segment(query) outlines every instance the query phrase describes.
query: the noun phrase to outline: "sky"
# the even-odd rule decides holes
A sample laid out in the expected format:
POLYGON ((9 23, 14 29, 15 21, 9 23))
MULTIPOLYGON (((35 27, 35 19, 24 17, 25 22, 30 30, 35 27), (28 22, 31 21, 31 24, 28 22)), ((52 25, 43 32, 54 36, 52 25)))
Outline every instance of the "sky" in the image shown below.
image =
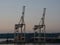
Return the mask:
POLYGON ((33 32, 33 28, 35 24, 36 25, 40 23, 39 22, 42 16, 43 12, 43 8, 46 8, 45 21, 46 28, 46 32, 55 32, 53 33, 58 32, 60 32, 60 0, 0 0, 0 33, 9 33, 14 32, 15 23, 16 25, 19 21, 22 14, 22 7, 25 5, 26 6, 25 11, 25 17, 24 18, 26 26, 26 32, 33 32))

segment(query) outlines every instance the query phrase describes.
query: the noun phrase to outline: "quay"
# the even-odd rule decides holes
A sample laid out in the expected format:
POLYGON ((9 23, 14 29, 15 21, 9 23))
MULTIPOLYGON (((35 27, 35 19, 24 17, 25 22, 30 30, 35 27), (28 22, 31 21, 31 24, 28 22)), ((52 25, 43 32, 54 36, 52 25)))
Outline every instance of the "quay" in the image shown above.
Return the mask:
MULTIPOLYGON (((44 40, 43 36, 44 37, 42 32, 41 34, 41 39, 40 37, 41 41, 42 42, 38 42, 38 33, 36 33, 35 38, 35 40, 34 39, 34 33, 25 33, 25 42, 24 41, 20 42, 17 43, 19 43, 44 43, 43 41, 44 40), (37 41, 35 42, 33 41, 37 41)), ((60 43, 60 33, 45 33, 45 38, 46 42, 45 43, 56 43, 60 43)), ((5 43, 16 43, 18 42, 13 42, 15 41, 10 39, 14 39, 14 33, 3 33, 1 34, 0 35, 0 39, 7 39, 5 41, 1 41, 0 44, 5 43)), ((24 40, 24 32, 23 34, 22 32, 23 36, 22 40, 24 40)), ((21 34, 20 32, 19 34, 21 34)))

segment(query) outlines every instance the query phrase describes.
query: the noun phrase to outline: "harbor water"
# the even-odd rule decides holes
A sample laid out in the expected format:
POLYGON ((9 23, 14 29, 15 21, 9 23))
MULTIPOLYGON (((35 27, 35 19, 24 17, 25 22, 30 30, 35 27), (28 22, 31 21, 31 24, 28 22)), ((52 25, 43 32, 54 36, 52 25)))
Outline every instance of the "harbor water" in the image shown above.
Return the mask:
MULTIPOLYGON (((60 44, 44 44, 47 45, 60 45, 60 44)), ((13 44, 0 44, 1 45, 15 45, 13 44)), ((19 44, 22 45, 34 45, 34 44, 19 44)), ((36 44, 35 45, 39 45, 40 44, 36 44)), ((42 43, 41 45, 43 45, 42 43)))
MULTIPOLYGON (((60 43, 48 43, 42 44, 38 44, 34 43, 36 44, 28 43, 26 44, 15 44, 18 45, 60 45, 60 43)), ((4 44, 0 44, 1 45, 16 45, 14 44, 6 44, 2 43, 4 44)), ((5 39, 0 39, 0 41, 3 41, 7 39, 5 39)))

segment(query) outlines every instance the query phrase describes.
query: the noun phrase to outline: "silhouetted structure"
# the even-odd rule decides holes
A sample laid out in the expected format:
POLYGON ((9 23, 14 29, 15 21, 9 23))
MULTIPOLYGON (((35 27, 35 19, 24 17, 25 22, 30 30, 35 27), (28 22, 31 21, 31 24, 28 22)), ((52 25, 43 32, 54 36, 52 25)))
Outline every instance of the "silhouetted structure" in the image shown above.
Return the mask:
MULTIPOLYGON (((46 12, 46 8, 44 8, 43 15, 41 19, 41 22, 40 21, 38 25, 34 25, 34 42, 36 42, 38 40, 38 42, 42 42, 42 40, 43 40, 44 44, 46 41, 45 41, 45 27, 47 26, 45 24, 44 21, 45 21, 45 12, 46 12), (41 40, 41 34, 40 33, 42 33, 42 29, 43 29, 43 34, 44 34, 44 36, 43 39, 41 40), (38 37, 35 37, 36 33, 35 33, 36 31, 35 30, 38 30, 39 31, 38 37), (36 39, 38 39, 36 40, 36 39)), ((45 45, 45 44, 44 45, 45 45)))
MULTIPOLYGON (((24 41, 21 39, 23 39, 22 35, 23 31, 24 31, 24 38, 25 36, 25 27, 24 16, 25 10, 25 6, 23 6, 23 10, 21 18, 18 24, 15 24, 15 30, 14 34, 15 32, 14 36, 14 40, 15 42, 19 42, 22 41, 20 42, 24 41), (22 32, 19 31, 20 29, 21 31, 22 32), (19 34, 20 32, 21 34, 19 34)), ((24 40, 25 42, 25 39, 24 40)))

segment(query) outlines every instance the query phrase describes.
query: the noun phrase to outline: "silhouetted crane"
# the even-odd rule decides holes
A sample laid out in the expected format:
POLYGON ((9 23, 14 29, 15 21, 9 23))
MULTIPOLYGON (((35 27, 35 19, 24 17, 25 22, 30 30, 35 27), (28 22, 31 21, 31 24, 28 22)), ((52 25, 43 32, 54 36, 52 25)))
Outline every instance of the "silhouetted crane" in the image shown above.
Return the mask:
MULTIPOLYGON (((17 42, 22 41, 22 34, 24 30, 24 38, 25 38, 25 27, 24 16, 25 10, 25 6, 23 6, 23 10, 21 18, 18 24, 15 24, 15 29, 14 34, 15 32, 14 37, 14 41, 17 42), (21 31, 21 34, 18 33, 20 33, 19 30, 21 31)), ((24 40, 25 40, 25 39, 24 39, 24 40)))
POLYGON ((34 27, 34 30, 40 29, 44 27, 45 26, 44 22, 45 18, 45 14, 46 8, 44 8, 44 10, 42 18, 41 19, 42 23, 41 25, 39 21, 39 25, 35 25, 34 27))
MULTIPOLYGON (((44 42, 45 42, 45 27, 46 27, 45 24, 44 20, 45 20, 45 11, 46 11, 46 8, 44 8, 43 15, 41 19, 41 22, 40 21, 38 25, 34 25, 34 31, 37 30, 39 31, 39 37, 40 37, 41 34, 40 34, 42 32, 42 29, 43 29, 43 33, 44 33, 44 42), (40 23, 41 23, 41 24, 40 23)), ((35 34, 34 34, 34 38, 35 38, 35 34)), ((39 42, 40 42, 40 38, 39 38, 39 42)), ((34 39, 34 40, 36 40, 34 39)))

